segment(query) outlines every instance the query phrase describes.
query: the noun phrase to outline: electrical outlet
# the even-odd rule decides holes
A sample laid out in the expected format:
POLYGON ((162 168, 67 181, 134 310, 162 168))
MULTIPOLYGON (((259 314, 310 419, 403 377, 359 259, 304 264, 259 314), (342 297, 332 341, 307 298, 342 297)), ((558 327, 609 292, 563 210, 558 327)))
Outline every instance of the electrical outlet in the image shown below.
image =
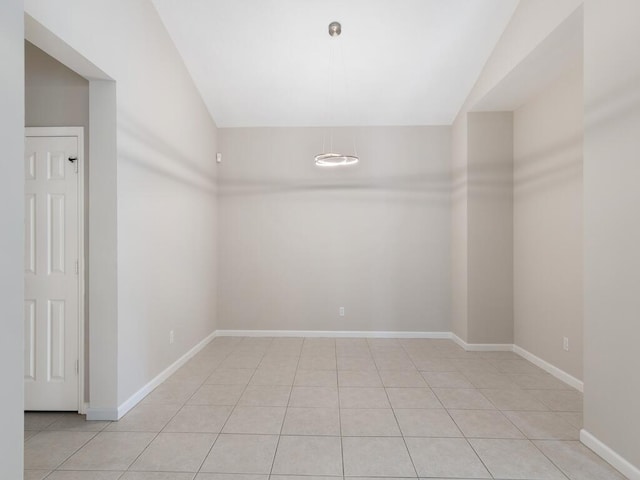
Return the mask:
POLYGON ((339 307, 339 316, 344 317, 345 315, 345 307, 339 307))
POLYGON ((569 341, 568 337, 563 337, 563 348, 565 351, 569 351, 569 341))
POLYGON ((169 335, 169 344, 173 344, 174 342, 174 331, 172 330, 170 330, 169 335))

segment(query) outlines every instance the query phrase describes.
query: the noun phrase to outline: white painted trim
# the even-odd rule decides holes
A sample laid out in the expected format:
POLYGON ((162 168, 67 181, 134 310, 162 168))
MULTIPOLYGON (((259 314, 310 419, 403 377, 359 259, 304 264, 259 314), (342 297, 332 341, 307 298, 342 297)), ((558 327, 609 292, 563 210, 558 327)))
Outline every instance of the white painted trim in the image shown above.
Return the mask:
POLYGON ((87 420, 108 420, 115 421, 121 418, 136 405, 147 395, 168 378, 199 352, 217 336, 216 330, 214 331, 197 344, 191 349, 131 396, 116 409, 102 408, 87 408, 87 420))
POLYGON ((468 344, 454 333, 451 333, 451 339, 456 343, 467 351, 494 351, 512 351, 570 386, 583 393, 584 387, 583 382, 557 367, 531 353, 519 346, 512 344, 468 344))
POLYGON ((93 421, 113 421, 117 419, 118 411, 116 408, 93 408, 88 406, 86 410, 86 420, 93 421))
POLYGON ((214 331, 197 344, 143 387, 135 393, 118 407, 118 415, 117 419, 121 418, 147 395, 168 378, 212 341, 218 334, 214 331))
POLYGON ((418 338, 447 339, 451 338, 451 332, 421 332, 391 331, 322 331, 300 330, 216 330, 216 336, 223 337, 237 336, 254 337, 324 337, 347 338, 418 338))
POLYGON ((582 392, 584 391, 584 383, 566 372, 520 347, 516 345, 513 345, 513 352, 519 355, 530 362, 549 373, 570 386, 582 392))
POLYGON ((581 428, 580 435, 580 441, 594 452, 601 457, 629 479, 630 480, 640 480, 640 468, 635 466, 608 446, 602 442, 586 430, 581 428))
POLYGON ((466 351, 489 352, 501 352, 505 351, 509 352, 513 351, 513 344, 471 344, 467 343, 462 339, 455 334, 456 333, 451 333, 451 338, 454 342, 460 346, 466 351))
POLYGON ((78 380, 77 405, 78 413, 86 414, 85 393, 85 301, 86 282, 85 261, 85 193, 84 170, 85 166, 84 147, 84 126, 74 127, 25 127, 25 137, 77 137, 77 200, 77 233, 78 263, 77 285, 78 289, 78 347, 77 351, 78 357, 78 380))

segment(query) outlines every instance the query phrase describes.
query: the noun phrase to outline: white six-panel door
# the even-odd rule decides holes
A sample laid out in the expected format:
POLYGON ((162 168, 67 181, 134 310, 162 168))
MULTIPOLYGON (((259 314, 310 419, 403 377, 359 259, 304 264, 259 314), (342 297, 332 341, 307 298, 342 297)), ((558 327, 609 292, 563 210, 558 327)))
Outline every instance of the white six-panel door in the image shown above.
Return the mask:
POLYGON ((78 271, 79 266, 78 223, 78 161, 72 162, 68 158, 78 158, 78 137, 32 137, 27 133, 25 141, 25 300, 24 317, 25 337, 24 354, 25 410, 65 410, 78 411, 78 370, 79 294, 78 271))

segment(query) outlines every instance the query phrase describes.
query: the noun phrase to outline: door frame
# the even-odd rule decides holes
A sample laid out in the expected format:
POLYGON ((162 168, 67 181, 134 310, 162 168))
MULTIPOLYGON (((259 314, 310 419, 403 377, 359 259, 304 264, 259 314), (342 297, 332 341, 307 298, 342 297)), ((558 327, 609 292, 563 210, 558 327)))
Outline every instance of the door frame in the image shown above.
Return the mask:
POLYGON ((84 169, 85 165, 84 144, 84 127, 25 127, 25 137, 76 137, 78 142, 77 163, 77 212, 78 270, 78 319, 78 336, 77 340, 78 354, 77 364, 78 390, 77 394, 78 404, 78 413, 86 414, 86 405, 84 396, 85 384, 85 288, 86 275, 85 268, 85 192, 84 169))

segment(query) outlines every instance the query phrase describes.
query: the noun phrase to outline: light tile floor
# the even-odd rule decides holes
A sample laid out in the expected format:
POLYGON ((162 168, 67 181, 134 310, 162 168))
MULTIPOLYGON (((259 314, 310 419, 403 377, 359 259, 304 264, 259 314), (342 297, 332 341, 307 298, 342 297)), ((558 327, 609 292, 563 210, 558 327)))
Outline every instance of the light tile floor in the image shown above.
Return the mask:
POLYGON ((608 480, 625 478, 578 441, 582 420, 582 395, 516 355, 508 352, 466 352, 450 340, 414 339, 254 338, 222 338, 217 338, 118 422, 88 422, 77 414, 25 413, 25 479, 30 480, 334 480, 345 477, 407 478, 608 480))

